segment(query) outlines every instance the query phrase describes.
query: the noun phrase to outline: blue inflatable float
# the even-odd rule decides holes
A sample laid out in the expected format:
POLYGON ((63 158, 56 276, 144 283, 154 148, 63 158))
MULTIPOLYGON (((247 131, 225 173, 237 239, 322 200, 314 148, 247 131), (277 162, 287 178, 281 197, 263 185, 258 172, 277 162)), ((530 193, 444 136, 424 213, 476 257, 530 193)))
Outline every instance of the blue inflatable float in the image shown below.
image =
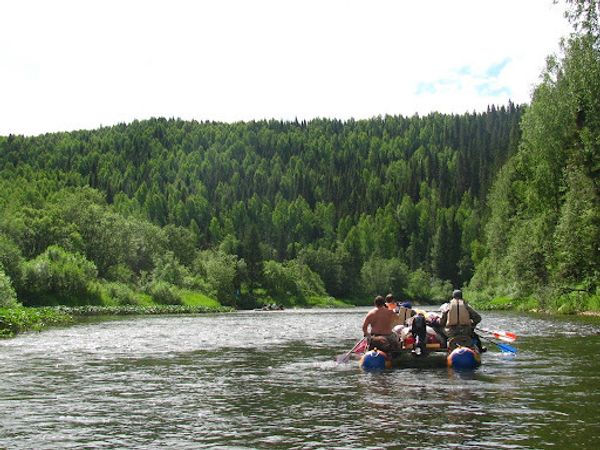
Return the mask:
POLYGON ((364 370, 368 371, 379 370, 383 370, 387 368, 391 368, 391 360, 389 360, 386 354, 376 349, 364 353, 360 361, 360 367, 364 370))
POLYGON ((475 368, 481 364, 481 357, 479 353, 472 348, 468 347, 458 347, 449 354, 447 358, 447 362, 448 366, 457 369, 467 370, 475 368))

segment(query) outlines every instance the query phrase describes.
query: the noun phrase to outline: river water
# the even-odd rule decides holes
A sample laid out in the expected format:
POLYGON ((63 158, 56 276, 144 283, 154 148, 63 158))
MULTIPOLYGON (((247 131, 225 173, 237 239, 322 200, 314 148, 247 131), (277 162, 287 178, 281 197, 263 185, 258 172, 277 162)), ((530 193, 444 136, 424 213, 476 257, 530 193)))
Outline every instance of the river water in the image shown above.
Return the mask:
POLYGON ((479 449, 600 448, 600 334, 599 323, 573 319, 554 319, 503 313, 484 313, 483 327, 512 330, 519 335, 517 356, 508 356, 489 343, 481 368, 459 374, 439 365, 414 366, 377 373, 362 373, 355 361, 337 366, 334 357, 350 349, 360 336, 360 326, 366 310, 291 310, 272 312, 244 312, 214 315, 121 318, 28 334, 0 342, 0 448, 15 449, 96 448, 125 448, 354 449, 358 448, 385 449, 479 449))

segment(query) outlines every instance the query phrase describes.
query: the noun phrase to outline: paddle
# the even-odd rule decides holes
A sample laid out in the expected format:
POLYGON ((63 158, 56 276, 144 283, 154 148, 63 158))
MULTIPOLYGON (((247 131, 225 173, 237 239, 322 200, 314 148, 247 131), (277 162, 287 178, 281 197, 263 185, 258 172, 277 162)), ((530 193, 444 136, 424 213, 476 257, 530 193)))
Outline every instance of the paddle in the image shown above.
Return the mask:
POLYGON ((517 335, 515 333, 502 330, 498 330, 496 331, 483 328, 478 328, 480 331, 488 333, 492 335, 497 339, 501 340, 505 342, 513 342, 517 339, 517 335))
POLYGON ((351 350, 346 353, 342 355, 337 355, 336 360, 337 364, 341 364, 347 362, 351 354, 357 350, 363 343, 366 343, 366 337, 364 337, 358 341, 351 350))
POLYGON ((510 345, 506 344, 498 343, 487 337, 479 335, 480 338, 488 342, 495 344, 502 352, 516 354, 518 350, 514 347, 510 345))

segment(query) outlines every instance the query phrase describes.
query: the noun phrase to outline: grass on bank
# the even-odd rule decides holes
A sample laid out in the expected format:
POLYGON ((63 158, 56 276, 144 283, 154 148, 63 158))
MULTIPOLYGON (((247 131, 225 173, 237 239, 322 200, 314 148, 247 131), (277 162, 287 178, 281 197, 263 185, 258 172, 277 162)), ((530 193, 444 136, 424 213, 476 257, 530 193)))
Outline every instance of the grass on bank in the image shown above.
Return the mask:
POLYGON ((312 308, 343 308, 355 306, 353 304, 348 302, 348 301, 328 296, 329 297, 308 297, 307 302, 308 306, 312 308))
POLYGON ((217 300, 206 295, 200 292, 194 291, 184 290, 181 291, 182 303, 188 306, 200 306, 208 308, 213 308, 217 309, 222 307, 221 303, 217 300))
MULTIPOLYGON (((225 306, 216 299, 202 292, 178 288, 172 285, 159 283, 143 291, 134 290, 129 286, 121 283, 102 282, 94 283, 85 296, 67 296, 49 295, 39 299, 39 304, 26 306, 22 305, 0 308, 0 337, 10 337, 25 331, 39 331, 49 327, 72 324, 82 317, 99 316, 213 313, 234 311, 235 307, 225 306)), ((282 305, 286 308, 296 307, 303 308, 338 308, 351 307, 356 304, 352 301, 336 299, 330 296, 290 297, 275 299, 269 296, 264 289, 256 289, 251 293, 243 292, 238 301, 237 308, 248 309, 258 308, 275 303, 282 305)))
POLYGON ((520 298, 502 297, 498 297, 491 299, 475 296, 467 298, 470 304, 477 309, 486 310, 509 310, 523 312, 546 312, 554 314, 571 315, 583 313, 600 313, 600 293, 593 294, 583 291, 574 291, 562 294, 549 293, 545 298, 530 297, 520 298))
POLYGON ((44 297, 43 304, 26 306, 18 305, 0 308, 0 337, 10 337, 25 331, 39 331, 52 326, 68 325, 74 323, 78 317, 121 315, 188 314, 220 312, 228 312, 233 309, 200 292, 178 289, 173 286, 158 285, 155 290, 149 292, 135 291, 126 285, 115 283, 97 283, 90 289, 86 295, 80 297, 51 295, 44 297))
POLYGON ((246 309, 252 309, 275 304, 283 306, 285 308, 346 308, 356 306, 356 303, 346 299, 337 299, 331 296, 322 296, 314 295, 310 296, 286 295, 285 297, 271 296, 268 291, 262 288, 256 288, 250 293, 243 293, 241 302, 239 306, 246 309))

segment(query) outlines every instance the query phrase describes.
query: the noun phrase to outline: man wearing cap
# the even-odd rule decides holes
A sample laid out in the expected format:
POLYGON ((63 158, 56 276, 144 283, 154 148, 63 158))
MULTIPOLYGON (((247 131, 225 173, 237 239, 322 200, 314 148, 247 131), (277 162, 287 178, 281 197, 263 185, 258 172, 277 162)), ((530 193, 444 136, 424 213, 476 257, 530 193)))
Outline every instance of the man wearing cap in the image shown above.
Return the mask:
MULTIPOLYGON (((444 334, 448 337, 450 350, 457 345, 468 345, 474 336, 474 328, 482 319, 480 315, 462 298, 462 291, 458 290, 454 290, 451 300, 440 308, 441 315, 440 320, 440 326, 444 328, 444 334)), ((479 343, 478 347, 480 351, 484 351, 479 343)))

